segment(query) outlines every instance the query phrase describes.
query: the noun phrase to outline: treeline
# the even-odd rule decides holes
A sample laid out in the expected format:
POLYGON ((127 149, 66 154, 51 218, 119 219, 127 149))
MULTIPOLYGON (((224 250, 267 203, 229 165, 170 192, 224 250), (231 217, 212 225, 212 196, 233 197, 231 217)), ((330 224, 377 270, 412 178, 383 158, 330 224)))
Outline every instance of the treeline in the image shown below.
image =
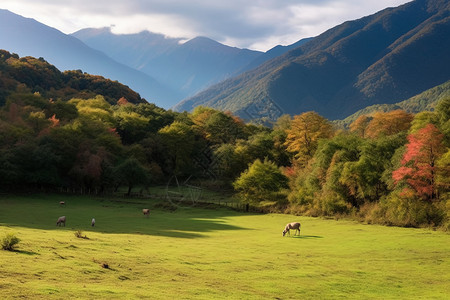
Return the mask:
MULTIPOLYGON (((377 113, 372 116, 362 115, 351 124, 348 130, 336 130, 330 122, 313 111, 292 117, 286 115, 279 118, 272 128, 245 123, 233 114, 199 106, 192 113, 168 111, 148 103, 131 103, 120 92, 111 93, 108 100, 103 96, 78 95, 68 100, 46 94, 56 92, 50 88, 42 93, 20 83, 14 90, 10 89, 0 110, 0 189, 12 191, 38 190, 80 189, 101 192, 114 190, 121 186, 128 186, 128 194, 136 187, 165 184, 175 175, 182 181, 189 178, 191 183, 212 188, 233 189, 243 202, 271 210, 317 216, 350 216, 369 222, 405 226, 420 226, 425 225, 449 227, 450 205, 450 98, 441 100, 433 112, 426 111, 414 115, 401 110, 377 113)), ((2 72, 3 84, 8 83, 9 77, 2 72)), ((11 56, 13 60, 20 64, 20 59, 11 56)))

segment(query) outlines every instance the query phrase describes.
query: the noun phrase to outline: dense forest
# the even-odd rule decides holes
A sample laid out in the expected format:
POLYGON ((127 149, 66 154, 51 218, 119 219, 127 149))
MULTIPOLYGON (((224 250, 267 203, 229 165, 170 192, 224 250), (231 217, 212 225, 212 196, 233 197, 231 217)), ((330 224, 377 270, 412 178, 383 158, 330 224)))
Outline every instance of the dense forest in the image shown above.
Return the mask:
POLYGON ((179 113, 160 108, 141 99, 138 95, 119 83, 78 71, 60 72, 42 59, 24 58, 2 51, 0 55, 0 189, 6 191, 79 189, 101 193, 127 185, 129 194, 135 187, 165 184, 174 174, 180 178, 195 178, 199 185, 209 188, 232 189, 242 202, 268 210, 315 216, 349 216, 372 223, 406 226, 436 226, 448 229, 450 225, 450 98, 442 99, 433 110, 414 114, 401 110, 359 116, 346 130, 336 129, 331 122, 313 111, 291 117, 285 114, 271 127, 245 123, 233 114, 199 106, 191 113, 179 113))

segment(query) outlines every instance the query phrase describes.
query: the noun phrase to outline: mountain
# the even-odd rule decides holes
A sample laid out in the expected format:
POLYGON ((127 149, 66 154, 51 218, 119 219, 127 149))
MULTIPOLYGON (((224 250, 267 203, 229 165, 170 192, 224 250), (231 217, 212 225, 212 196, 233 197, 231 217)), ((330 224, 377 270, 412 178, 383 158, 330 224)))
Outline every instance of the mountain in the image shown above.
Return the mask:
POLYGON ((0 48, 24 56, 43 57, 52 64, 61 70, 80 70, 92 74, 100 75, 113 80, 117 80, 133 89, 146 99, 162 107, 170 107, 181 97, 178 93, 163 85, 149 75, 119 63, 115 61, 100 51, 92 49, 76 38, 65 34, 53 28, 49 27, 34 20, 20 16, 9 11, 0 9, 0 48))
POLYGON ((337 120, 333 122, 340 128, 346 128, 361 115, 366 115, 371 116, 377 112, 387 112, 400 109, 410 113, 414 113, 415 114, 424 111, 433 111, 439 101, 446 98, 450 98, 450 80, 442 84, 427 90, 406 100, 392 104, 378 104, 366 107, 349 116, 343 120, 337 120))
POLYGON ((262 52, 227 46, 206 37, 199 37, 186 41, 180 38, 170 38, 163 35, 145 31, 135 34, 113 34, 109 28, 98 29, 88 28, 73 33, 72 36, 76 37, 91 47, 105 53, 115 60, 145 73, 176 90, 182 95, 179 100, 191 95, 215 83, 237 74, 245 66, 260 56, 262 52))
POLYGON ((241 70, 240 73, 251 70, 274 58, 282 55, 287 52, 300 46, 312 40, 312 38, 304 38, 290 45, 285 46, 279 45, 276 46, 264 53, 260 55, 241 70))
POLYGON ((395 103, 406 99, 445 82, 450 79, 450 56, 447 51, 450 47, 450 2, 445 0, 416 0, 395 8, 387 8, 375 14, 356 20, 346 22, 323 33, 305 44, 267 62, 255 69, 224 81, 184 101, 174 108, 178 110, 190 110, 199 105, 232 111, 245 119, 275 119, 285 112, 293 115, 312 110, 330 119, 343 118, 367 106, 380 103, 395 103))

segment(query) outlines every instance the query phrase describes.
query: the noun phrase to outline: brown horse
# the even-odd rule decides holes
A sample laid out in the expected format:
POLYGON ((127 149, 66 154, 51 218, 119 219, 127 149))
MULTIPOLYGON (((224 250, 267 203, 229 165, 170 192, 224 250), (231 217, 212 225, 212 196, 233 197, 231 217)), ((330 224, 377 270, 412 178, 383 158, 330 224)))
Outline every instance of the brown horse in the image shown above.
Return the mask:
POLYGON ((291 222, 293 223, 288 223, 283 231, 283 235, 284 237, 286 233, 289 233, 290 236, 290 231, 291 229, 295 229, 296 230, 294 235, 296 235, 297 231, 300 236, 300 232, 301 224, 298 222, 291 222))

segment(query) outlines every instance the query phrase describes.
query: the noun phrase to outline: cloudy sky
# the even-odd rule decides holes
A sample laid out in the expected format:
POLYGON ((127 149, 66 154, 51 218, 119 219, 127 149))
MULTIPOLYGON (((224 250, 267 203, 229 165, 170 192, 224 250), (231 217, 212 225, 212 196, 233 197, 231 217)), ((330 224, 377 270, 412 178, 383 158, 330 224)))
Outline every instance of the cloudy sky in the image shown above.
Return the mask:
POLYGON ((395 7, 410 1, 402 0, 37 0, 0 0, 0 8, 9 10, 25 17, 33 18, 40 22, 66 33, 71 33, 83 28, 112 26, 114 33, 134 33, 144 30, 160 33, 171 37, 190 38, 197 36, 205 36, 231 46, 265 51, 278 44, 287 45, 306 37, 316 36, 324 31, 345 21, 359 18, 376 12, 387 7, 395 7))

